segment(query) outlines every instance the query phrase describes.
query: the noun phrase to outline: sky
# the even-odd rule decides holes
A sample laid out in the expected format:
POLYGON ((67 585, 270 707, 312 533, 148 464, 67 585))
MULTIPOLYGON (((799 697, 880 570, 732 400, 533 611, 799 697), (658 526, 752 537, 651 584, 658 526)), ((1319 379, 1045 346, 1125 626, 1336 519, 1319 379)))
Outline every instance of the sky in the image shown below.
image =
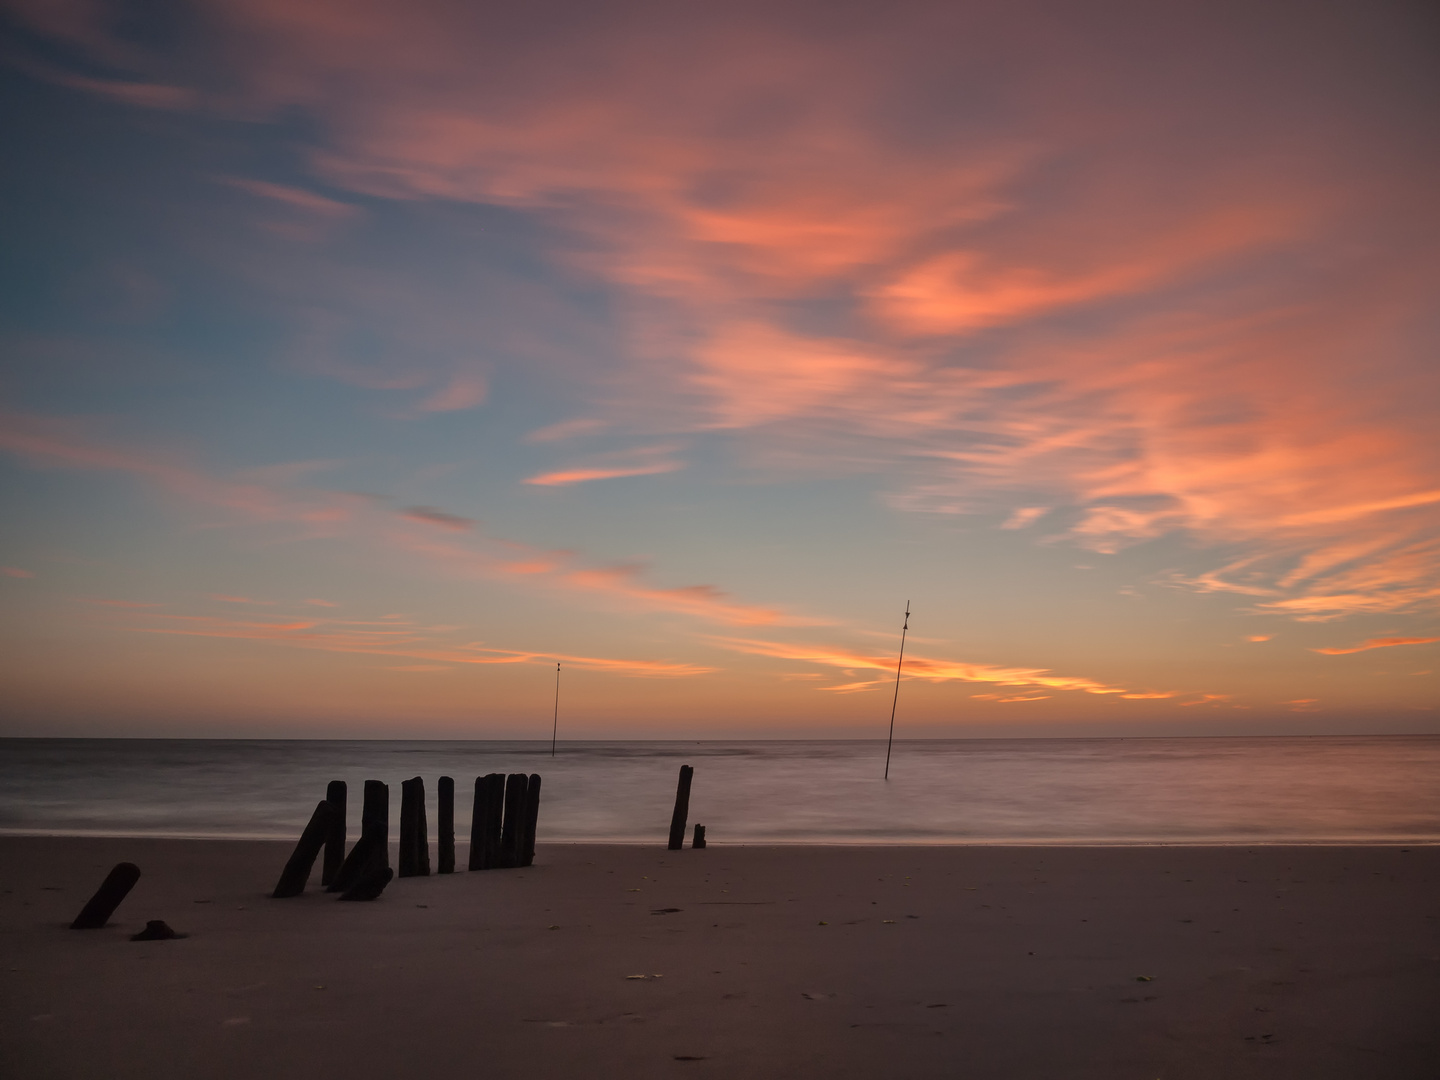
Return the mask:
POLYGON ((897 738, 1440 732, 1440 19, 1429 4, 1377 2, 579 3, 478 4, 437 0, 0 0, 0 735, 549 738, 557 707, 562 738, 885 737, 904 613, 911 606, 895 727, 897 738))

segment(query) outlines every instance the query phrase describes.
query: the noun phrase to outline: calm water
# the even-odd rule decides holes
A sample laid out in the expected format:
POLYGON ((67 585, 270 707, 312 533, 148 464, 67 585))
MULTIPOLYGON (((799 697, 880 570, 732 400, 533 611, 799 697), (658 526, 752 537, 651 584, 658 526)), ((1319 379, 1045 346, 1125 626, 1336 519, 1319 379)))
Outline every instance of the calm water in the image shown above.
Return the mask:
POLYGON ((457 833, 466 838, 473 777, 490 772, 539 772, 544 776, 540 839, 658 841, 666 836, 679 764, 696 766, 690 821, 704 823, 713 842, 1030 842, 1101 843, 1440 841, 1440 736, 1372 737, 915 741, 896 744, 889 783, 882 780, 884 742, 834 741, 567 744, 554 759, 538 743, 494 742, 119 740, 0 740, 0 832, 294 838, 332 778, 349 782, 351 833, 357 832, 360 787, 368 777, 391 784, 393 822, 398 820, 399 782, 416 774, 425 777, 433 836, 435 779, 446 774, 457 778, 457 833))

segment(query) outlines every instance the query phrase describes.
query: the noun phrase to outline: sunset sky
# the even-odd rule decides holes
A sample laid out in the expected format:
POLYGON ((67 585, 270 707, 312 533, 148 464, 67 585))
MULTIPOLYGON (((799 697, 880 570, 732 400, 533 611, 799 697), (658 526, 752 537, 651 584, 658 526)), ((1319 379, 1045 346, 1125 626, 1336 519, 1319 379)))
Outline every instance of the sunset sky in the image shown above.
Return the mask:
POLYGON ((884 737, 904 606, 912 608, 897 736, 1440 732, 1440 22, 1423 3, 481 3, 380 0, 0 0, 0 734, 549 738, 557 660, 562 737, 884 737))

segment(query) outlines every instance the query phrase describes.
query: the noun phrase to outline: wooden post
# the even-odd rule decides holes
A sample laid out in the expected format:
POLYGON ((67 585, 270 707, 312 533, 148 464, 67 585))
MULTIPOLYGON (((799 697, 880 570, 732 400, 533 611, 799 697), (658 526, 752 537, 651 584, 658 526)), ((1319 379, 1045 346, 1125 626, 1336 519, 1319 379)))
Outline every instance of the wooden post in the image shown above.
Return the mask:
POLYGON ((469 860, 469 870, 487 870, 499 866, 499 847, 505 778, 503 774, 494 773, 476 778, 469 860))
POLYGON ((327 786, 326 800, 336 812, 332 817, 330 830, 326 838, 321 882, 322 886, 331 885, 345 858, 347 785, 344 781, 331 781, 327 786))
POLYGON ((452 874, 455 868, 454 849, 454 779, 447 776, 441 776, 438 781, 437 800, 437 814, 438 874, 452 874))
POLYGON ((383 841, 381 850, 385 866, 389 865, 388 849, 389 803, 389 786, 378 780, 365 780, 362 813, 362 837, 369 826, 380 828, 383 841))
POLYGON ((706 827, 702 824, 695 824, 692 842, 692 848, 697 849, 702 849, 706 847, 706 827))
POLYGON ((428 837, 423 779, 418 776, 402 782, 402 801, 400 835, 399 877, 428 876, 430 872, 428 837))
POLYGON ((288 898, 300 895, 304 890, 315 861, 331 832, 335 811, 329 800, 322 800, 317 805, 280 877, 271 898, 288 898))
POLYGON ((668 850, 679 850, 683 847, 693 769, 689 764, 680 767, 676 798, 669 835, 668 850))
POLYGON ((387 866, 374 864, 338 898, 343 901, 369 901, 377 899, 394 876, 392 870, 387 866))
POLYGON ((95 929, 104 927, 110 917, 139 879, 141 871, 134 863, 123 862, 116 865, 107 876, 99 888, 72 923, 71 929, 95 929))
POLYGON ((402 784, 399 835, 398 876, 402 878, 417 875, 416 867, 418 860, 414 832, 416 809, 416 800, 414 788, 414 780, 404 780, 402 784))
POLYGON ((532 773, 528 779, 521 845, 520 866, 532 866, 534 860, 541 785, 541 775, 532 773))
POLYGON ((485 868, 483 864, 484 835, 488 824, 488 816, 485 811, 488 788, 488 777, 477 776, 474 783, 472 807, 472 817, 467 869, 471 871, 477 871, 485 868))
POLYGON ((503 821, 501 831, 499 867, 512 868, 522 865, 522 837, 529 777, 523 774, 509 774, 506 780, 504 792, 503 821))

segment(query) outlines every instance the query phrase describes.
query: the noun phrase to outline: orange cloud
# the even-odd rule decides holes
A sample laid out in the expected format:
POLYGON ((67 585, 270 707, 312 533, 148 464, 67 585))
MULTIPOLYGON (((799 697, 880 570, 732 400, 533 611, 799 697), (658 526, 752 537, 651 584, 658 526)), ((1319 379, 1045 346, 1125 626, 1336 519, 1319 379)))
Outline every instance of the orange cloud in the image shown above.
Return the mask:
POLYGON ((539 474, 525 479, 525 483, 538 486, 566 486, 599 480, 638 476, 654 475, 677 471, 685 466, 680 462, 658 462, 644 465, 600 467, 580 467, 539 474))
POLYGON ((685 463, 673 457, 679 448, 669 444, 639 448, 595 456, 584 462, 568 468, 529 477, 524 482, 531 485, 555 487, 615 478, 654 475, 674 472, 685 468, 685 463))
MULTIPOLYGON (((1123 690, 1087 678, 1053 675, 1046 669, 1005 667, 911 656, 905 660, 903 675, 935 682, 962 681, 1063 690, 1072 690, 1102 695, 1125 694, 1123 690)), ((894 657, 872 656, 833 646, 803 646, 763 640, 721 637, 711 637, 713 641, 726 648, 748 654, 809 662, 844 669, 875 669, 894 672, 894 657)), ((884 680, 858 682, 831 689, 856 689, 881 684, 884 680)))
POLYGON ((1404 637, 1394 636, 1369 639, 1357 645, 1346 647, 1316 648, 1310 651, 1326 655, 1345 655, 1374 649, 1405 645, 1426 644, 1440 641, 1440 637, 1404 637))
POLYGON ((368 621, 352 621, 307 619, 264 622, 191 615, 155 615, 151 624, 132 626, 133 631, 161 634, 250 640, 320 651, 410 658, 456 665, 524 664, 561 662, 582 669, 633 677, 664 678, 697 676, 715 670, 698 665, 648 660, 633 660, 490 648, 477 643, 446 645, 435 640, 441 628, 426 628, 398 618, 368 621))

